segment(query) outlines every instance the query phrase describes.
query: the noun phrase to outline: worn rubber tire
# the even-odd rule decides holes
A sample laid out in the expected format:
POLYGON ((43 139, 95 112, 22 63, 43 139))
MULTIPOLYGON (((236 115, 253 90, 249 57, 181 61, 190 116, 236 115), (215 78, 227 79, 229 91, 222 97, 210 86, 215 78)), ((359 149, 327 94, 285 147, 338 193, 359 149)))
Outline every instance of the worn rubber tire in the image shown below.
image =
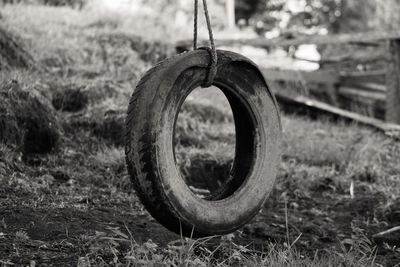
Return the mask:
POLYGON ((257 214, 273 187, 280 157, 279 151, 281 134, 280 116, 276 102, 258 68, 248 59, 235 53, 226 51, 218 51, 218 71, 213 84, 220 88, 226 96, 231 106, 235 122, 236 136, 236 145, 235 158, 230 177, 225 186, 213 199, 206 200, 197 196, 189 189, 176 165, 173 144, 175 123, 181 106, 189 93, 202 84, 206 77, 209 58, 208 51, 198 50, 178 55, 160 63, 146 73, 139 83, 130 100, 126 125, 126 158, 128 170, 139 198, 154 218, 167 228, 179 234, 195 237, 230 233, 244 225, 257 214))

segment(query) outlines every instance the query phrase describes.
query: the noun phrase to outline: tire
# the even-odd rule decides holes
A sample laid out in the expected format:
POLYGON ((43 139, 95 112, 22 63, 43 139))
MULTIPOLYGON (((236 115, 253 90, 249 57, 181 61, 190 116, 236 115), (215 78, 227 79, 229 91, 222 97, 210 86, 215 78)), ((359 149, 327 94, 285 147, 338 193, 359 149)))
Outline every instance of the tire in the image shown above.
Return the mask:
POLYGON ((126 157, 127 167, 135 188, 141 201, 153 217, 168 229, 184 236, 197 237, 230 233, 243 226, 257 214, 273 187, 280 158, 279 150, 281 135, 280 117, 277 104, 258 68, 248 59, 235 53, 224 51, 218 51, 218 70, 213 84, 220 88, 226 96, 231 106, 235 122, 236 136, 235 157, 230 177, 221 189, 209 199, 203 199, 194 194, 185 182, 176 165, 175 160, 173 142, 175 124, 181 106, 191 91, 200 86, 206 77, 209 55, 207 51, 198 50, 185 53, 163 61, 147 72, 139 83, 130 100, 126 125, 126 157))

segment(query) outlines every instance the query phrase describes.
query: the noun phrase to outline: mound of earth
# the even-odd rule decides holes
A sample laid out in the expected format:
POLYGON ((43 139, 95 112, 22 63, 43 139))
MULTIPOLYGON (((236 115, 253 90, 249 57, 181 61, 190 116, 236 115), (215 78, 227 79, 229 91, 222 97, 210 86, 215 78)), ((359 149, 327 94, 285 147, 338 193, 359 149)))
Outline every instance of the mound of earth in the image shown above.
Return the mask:
POLYGON ((16 41, 14 36, 9 32, 0 26, 0 70, 18 68, 27 68, 36 69, 37 67, 35 61, 31 55, 16 41))
POLYGON ((21 85, 17 81, 13 80, 0 86, 0 143, 7 145, 13 145, 21 149, 24 154, 41 154, 50 152, 56 148, 59 142, 60 134, 59 128, 54 112, 45 101, 41 100, 39 96, 34 95, 35 90, 31 87, 29 91, 23 90, 21 85))

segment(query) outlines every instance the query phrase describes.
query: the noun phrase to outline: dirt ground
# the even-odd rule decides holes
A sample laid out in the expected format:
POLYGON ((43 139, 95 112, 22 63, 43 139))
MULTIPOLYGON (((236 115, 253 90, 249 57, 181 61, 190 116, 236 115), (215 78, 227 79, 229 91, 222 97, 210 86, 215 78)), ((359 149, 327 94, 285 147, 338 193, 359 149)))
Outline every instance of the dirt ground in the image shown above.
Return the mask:
MULTIPOLYGON (((0 258, 3 266, 21 265, 54 266, 76 265, 81 257, 88 257, 92 263, 111 262, 115 255, 108 251, 109 246, 116 248, 114 252, 120 259, 131 249, 133 240, 138 246, 145 244, 150 240, 161 250, 182 239, 179 235, 171 233, 159 224, 146 212, 133 191, 124 167, 123 152, 117 153, 111 148, 97 148, 97 140, 82 130, 67 138, 76 138, 72 141, 65 141, 64 151, 44 156, 32 156, 28 164, 7 148, 2 148, 2 163, 5 171, 13 174, 1 178, 0 197, 0 258)), ((385 266, 394 266, 400 262, 400 253, 396 248, 399 243, 400 236, 395 234, 373 239, 373 235, 397 225, 400 216, 399 203, 389 199, 385 191, 376 190, 376 174, 366 172, 357 178, 351 178, 356 182, 353 199, 349 194, 348 182, 339 179, 340 173, 324 172, 325 166, 316 166, 317 179, 312 181, 313 171, 301 164, 284 156, 275 188, 262 211, 247 225, 232 235, 232 242, 262 254, 271 243, 284 245, 288 243, 306 257, 312 257, 332 251, 339 253, 357 248, 363 253, 376 253, 376 262, 385 266), (310 179, 306 184, 304 179, 310 179)), ((221 237, 216 237, 201 245, 211 251, 220 245, 221 237)), ((313 125, 311 121, 289 117, 286 122, 300 121, 313 125)))
MULTIPOLYGON (((101 238, 116 237, 116 229, 131 235, 140 245, 150 239, 162 247, 173 241, 181 239, 178 235, 171 233, 156 222, 145 212, 136 198, 132 195, 127 199, 121 199, 117 194, 100 189, 99 192, 75 192, 75 196, 67 200, 63 197, 46 194, 35 196, 18 192, 8 192, 2 195, 0 206, 1 229, 0 236, 0 258, 4 267, 13 264, 26 266, 34 262, 40 266, 58 266, 75 265, 80 257, 98 253, 95 247, 101 238)), ((323 254, 325 250, 337 249, 339 242, 354 235, 354 227, 360 227, 360 235, 364 233, 369 236, 384 229, 391 223, 387 221, 366 222, 366 216, 372 216, 380 200, 378 196, 367 194, 352 200, 322 193, 309 196, 302 196, 289 203, 288 218, 291 242, 296 241, 296 248, 307 255, 312 255, 319 252, 323 254)), ((234 234, 236 243, 262 252, 265 248, 266 242, 285 243, 286 239, 285 203, 268 203, 262 212, 249 224, 234 234)), ((393 266, 399 262, 400 256, 383 243, 394 246, 399 243, 399 236, 391 236, 385 240, 376 240, 378 249, 377 261, 387 266, 393 266)), ((119 240, 120 252, 129 247, 126 240, 119 240)), ((216 246, 215 241, 204 245, 212 248, 216 246)), ((391 214, 398 217, 390 220, 398 220, 399 213, 391 214)), ((9 189, 2 187, 2 193, 9 189)))

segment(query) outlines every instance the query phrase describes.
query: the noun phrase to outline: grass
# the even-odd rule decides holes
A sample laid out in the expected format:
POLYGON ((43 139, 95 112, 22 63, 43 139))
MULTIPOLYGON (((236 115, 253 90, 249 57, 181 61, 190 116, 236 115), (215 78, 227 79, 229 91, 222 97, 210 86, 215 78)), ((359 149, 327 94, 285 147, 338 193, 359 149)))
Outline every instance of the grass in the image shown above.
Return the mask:
POLYGON ((388 192, 387 194, 395 196, 400 194, 398 179, 398 173, 400 173, 400 159, 395 156, 399 153, 400 146, 398 142, 370 129, 348 124, 334 124, 327 121, 311 121, 303 118, 289 117, 283 117, 284 136, 283 147, 283 157, 310 166, 320 166, 324 169, 328 168, 335 173, 345 176, 349 183, 352 179, 361 182, 365 182, 369 180, 388 192))
MULTIPOLYGON (((377 242, 372 235, 396 226, 400 188, 400 143, 374 130, 354 125, 287 115, 283 114, 282 159, 275 188, 259 215, 242 229, 230 235, 194 240, 171 234, 154 221, 137 199, 126 171, 122 143, 111 142, 122 137, 122 129, 110 134, 109 129, 121 129, 129 98, 138 79, 151 64, 124 39, 100 38, 115 33, 140 35, 146 40, 151 39, 150 33, 159 33, 163 39, 165 30, 158 22, 138 16, 130 18, 86 10, 79 12, 71 9, 21 5, 4 7, 1 11, 5 26, 20 36, 20 40, 39 62, 49 68, 47 74, 18 70, 0 73, 0 84, 14 79, 27 88, 40 94, 50 103, 54 96, 68 88, 78 88, 89 97, 88 102, 77 112, 53 111, 61 122, 64 134, 60 149, 50 154, 36 156, 26 161, 13 147, 0 143, 0 263, 5 266, 12 264, 29 265, 32 261, 39 265, 118 266, 388 266, 400 263, 400 253, 396 239, 377 242), (143 27, 147 25, 150 30, 143 33, 143 27)), ((235 134, 229 106, 221 93, 213 89, 201 89, 190 95, 178 119, 175 153, 182 172, 190 176, 196 168, 202 170, 207 163, 213 166, 211 173, 203 172, 196 175, 206 177, 224 173, 229 167, 234 154, 235 134)))
MULTIPOLYGON (((103 233, 97 233, 96 237, 87 237, 92 243, 92 255, 98 253, 102 255, 109 252, 113 258, 113 264, 124 266, 255 266, 271 266, 275 267, 298 266, 355 266, 374 266, 374 251, 369 251, 369 247, 366 255, 361 246, 358 251, 346 252, 338 255, 328 254, 319 257, 317 253, 314 258, 308 258, 293 249, 279 247, 273 244, 269 244, 262 253, 256 253, 244 246, 238 245, 230 241, 215 237, 221 244, 212 251, 202 246, 208 241, 214 239, 200 240, 195 241, 183 239, 172 242, 165 248, 160 249, 159 246, 150 240, 140 245, 125 235, 119 238, 106 237, 103 233), (116 255, 119 249, 114 246, 119 242, 130 243, 130 248, 125 257, 126 261, 122 263, 116 255), (107 251, 99 251, 105 248, 104 242, 108 243, 107 251), (215 260, 215 254, 221 254, 224 256, 215 260)), ((79 258, 78 262, 90 262, 90 256, 79 258)), ((101 264, 101 259, 97 264, 101 264)))
POLYGON ((294 248, 294 243, 290 246, 283 246, 271 243, 266 244, 262 251, 254 251, 250 245, 245 246, 237 244, 232 239, 233 235, 208 237, 195 240, 182 237, 169 243, 165 247, 161 247, 150 239, 142 244, 138 244, 127 227, 127 235, 118 228, 109 228, 108 232, 97 232, 92 236, 81 236, 79 240, 89 247, 90 253, 78 259, 78 262, 93 262, 93 257, 97 260, 96 264, 102 265, 107 264, 106 259, 111 260, 112 264, 118 266, 255 266, 272 266, 276 267, 293 266, 375 266, 376 249, 360 229, 354 228, 354 238, 346 241, 353 244, 350 251, 343 247, 340 252, 317 251, 313 257, 306 257, 294 248), (121 258, 120 251, 122 244, 126 244, 128 248, 121 258), (212 248, 206 244, 214 244, 212 248))

